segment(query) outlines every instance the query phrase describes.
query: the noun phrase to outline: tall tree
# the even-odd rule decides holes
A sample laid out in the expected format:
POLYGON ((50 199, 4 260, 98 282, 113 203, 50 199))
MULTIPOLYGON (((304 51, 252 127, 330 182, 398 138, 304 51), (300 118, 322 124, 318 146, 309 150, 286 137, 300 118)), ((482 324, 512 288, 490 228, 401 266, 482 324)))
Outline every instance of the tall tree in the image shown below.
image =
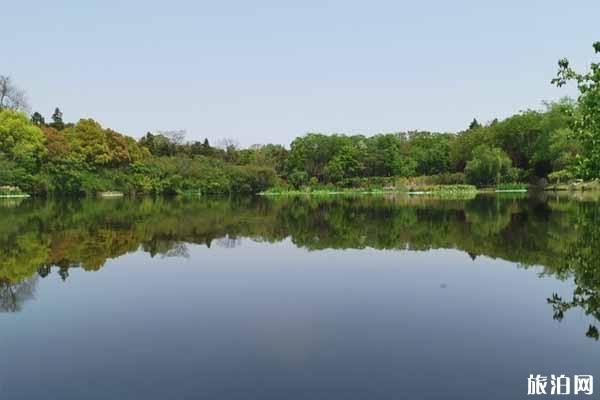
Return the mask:
POLYGON ((481 125, 477 120, 475 117, 470 124, 469 126, 469 130, 470 130, 482 127, 481 126, 481 125))
POLYGON ((44 126, 45 124, 45 120, 43 116, 38 112, 37 111, 33 113, 31 117, 31 120, 35 125, 40 126, 44 126))
POLYGON ((496 184, 511 180, 511 170, 512 164, 510 159, 505 152, 498 148, 494 148, 484 145, 480 145, 474 149, 474 157, 467 164, 465 168, 465 174, 468 182, 477 185, 484 186, 496 184))
MULTIPOLYGON (((575 135, 582 145, 582 153, 578 159, 577 174, 585 179, 600 178, 600 63, 591 63, 590 70, 584 73, 579 73, 574 70, 567 59, 564 58, 558 61, 558 76, 551 81, 554 85, 561 87, 570 81, 575 81, 580 94, 578 98, 578 106, 572 121, 572 128, 575 135)), ((593 47, 596 54, 600 53, 600 41, 594 43, 593 47)))
POLYGON ((62 130, 65 126, 63 120, 63 114, 57 106, 51 118, 53 122, 50 125, 54 128, 58 130, 62 130))

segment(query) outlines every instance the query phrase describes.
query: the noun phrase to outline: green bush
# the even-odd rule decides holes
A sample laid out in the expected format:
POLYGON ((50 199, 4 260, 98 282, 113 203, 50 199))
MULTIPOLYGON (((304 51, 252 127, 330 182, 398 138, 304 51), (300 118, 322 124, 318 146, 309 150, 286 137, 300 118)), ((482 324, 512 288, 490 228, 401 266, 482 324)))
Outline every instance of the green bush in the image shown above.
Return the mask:
POLYGON ((569 183, 575 179, 575 176, 572 171, 568 170, 560 170, 550 173, 548 176, 548 181, 553 184, 569 183))
POLYGON ((0 186, 0 196, 22 195, 25 193, 18 187, 12 186, 11 186, 0 186))
POLYGON ((498 184, 510 179, 515 172, 512 166, 512 162, 506 153, 500 149, 484 145, 480 145, 474 149, 474 154, 472 159, 468 161, 465 170, 465 175, 467 182, 479 186, 488 186, 498 184))
POLYGON ((258 193, 263 191, 274 185, 276 181, 276 174, 273 168, 261 167, 250 165, 245 166, 234 166, 229 169, 230 181, 230 192, 237 193, 258 193))
POLYGON ((289 174, 288 179, 289 182, 293 187, 297 189, 301 187, 307 183, 308 179, 308 174, 304 171, 298 170, 294 170, 293 172, 289 174))

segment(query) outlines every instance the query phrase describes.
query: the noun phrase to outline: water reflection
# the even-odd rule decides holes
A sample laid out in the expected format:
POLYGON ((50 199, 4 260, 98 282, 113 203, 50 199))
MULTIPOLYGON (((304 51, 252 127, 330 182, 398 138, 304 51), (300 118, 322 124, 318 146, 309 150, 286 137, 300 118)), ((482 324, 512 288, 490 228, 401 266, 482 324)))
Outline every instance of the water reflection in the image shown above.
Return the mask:
MULTIPOLYGON (((514 262, 523 267, 542 266, 545 274, 561 279, 573 278, 576 288, 570 298, 549 293, 548 303, 552 306, 555 319, 562 320, 569 309, 578 308, 596 320, 600 319, 600 216, 596 199, 537 196, 482 196, 469 200, 446 200, 423 197, 366 197, 306 198, 271 199, 267 198, 202 199, 156 198, 99 200, 94 199, 43 201, 30 199, 0 206, 0 310, 15 312, 22 308, 25 301, 33 296, 37 277, 43 278, 54 272, 64 280, 68 279, 70 270, 77 267, 90 271, 100 270, 107 260, 140 250, 159 257, 189 257, 188 244, 233 248, 242 245, 242 238, 265 242, 277 242, 289 237, 296 246, 311 250, 362 248, 423 250, 450 248, 467 252, 473 260, 482 255, 514 262)), ((597 340, 599 336, 596 325, 590 325, 587 335, 597 340)))
POLYGON ((37 276, 33 276, 22 281, 14 283, 6 281, 0 281, 0 312, 16 312, 21 311, 25 302, 33 298, 38 278, 37 276))

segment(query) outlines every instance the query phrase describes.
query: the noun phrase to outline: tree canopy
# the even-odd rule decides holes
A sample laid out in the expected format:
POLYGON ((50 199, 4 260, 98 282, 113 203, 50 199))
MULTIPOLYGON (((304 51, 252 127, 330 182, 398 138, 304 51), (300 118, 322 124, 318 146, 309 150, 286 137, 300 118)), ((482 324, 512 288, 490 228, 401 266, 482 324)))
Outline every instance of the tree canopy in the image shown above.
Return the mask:
MULTIPOLYGON (((589 71, 582 73, 576 72, 571 66, 567 59, 561 59, 558 63, 558 70, 557 77, 553 79, 552 83, 560 87, 571 81, 575 81, 580 94, 578 98, 578 108, 572 112, 571 126, 576 137, 581 144, 581 153, 577 159, 577 174, 584 178, 600 178, 600 63, 591 63, 589 71)), ((595 54, 600 53, 600 42, 594 42, 593 47, 595 54)))

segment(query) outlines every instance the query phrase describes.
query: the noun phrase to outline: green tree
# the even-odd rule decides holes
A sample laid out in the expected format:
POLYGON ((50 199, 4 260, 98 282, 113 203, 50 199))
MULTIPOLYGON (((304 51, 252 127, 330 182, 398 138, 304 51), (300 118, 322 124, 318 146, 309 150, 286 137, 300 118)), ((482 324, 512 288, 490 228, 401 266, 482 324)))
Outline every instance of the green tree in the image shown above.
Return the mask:
MULTIPOLYGON (((560 87, 571 81, 575 81, 579 92, 577 112, 573 116, 572 127, 575 135, 582 146, 582 152, 578 159, 577 168, 578 175, 585 179, 600 178, 600 63, 591 63, 590 70, 584 73, 579 73, 574 70, 567 59, 561 59, 558 63, 558 72, 552 83, 560 87)), ((600 53, 600 41, 594 43, 593 47, 596 54, 600 53)))
POLYGON ((49 125, 55 129, 60 130, 65 129, 65 125, 63 121, 63 114, 57 106, 51 118, 53 122, 49 125))
POLYGON ((74 126, 66 128, 64 132, 65 136, 68 140, 72 150, 71 155, 73 159, 80 160, 87 163, 91 166, 99 166, 114 167, 125 166, 140 160, 147 154, 135 141, 133 138, 122 135, 109 129, 105 129, 97 122, 91 119, 82 119, 74 126))
POLYGON ((475 117, 470 124, 469 126, 469 130, 476 129, 481 127, 481 125, 477 120, 475 117))
POLYGON ((328 180, 332 182, 341 182, 343 179, 356 177, 361 175, 364 168, 364 166, 360 159, 360 155, 359 151, 356 147, 349 145, 344 145, 338 152, 328 163, 325 168, 325 174, 328 180))
POLYGON ((288 179, 290 183, 293 187, 297 189, 301 187, 307 183, 308 181, 308 175, 305 171, 299 170, 294 170, 296 171, 292 171, 288 176, 288 179))
POLYGON ((37 111, 33 113, 31 117, 31 122, 38 126, 44 126, 45 124, 45 120, 43 116, 38 112, 37 111))
POLYGON ((139 144, 144 147, 147 148, 150 153, 157 156, 175 156, 178 152, 178 147, 181 147, 181 144, 176 142, 177 139, 172 138, 166 133, 157 133, 153 134, 147 131, 147 135, 140 139, 139 144))
POLYGON ((289 173, 300 170, 306 172, 309 178, 314 176, 321 181, 325 178, 325 168, 329 162, 339 151, 345 145, 363 139, 363 136, 352 137, 341 135, 327 135, 315 133, 310 133, 302 137, 298 137, 292 142, 286 168, 289 173))
POLYGON ((450 168, 450 143, 455 137, 452 135, 427 132, 415 132, 410 134, 410 154, 416 163, 416 173, 419 175, 433 175, 448 172, 450 168))
POLYGON ((44 136, 41 130, 30 121, 26 114, 19 112, 6 109, 0 111, 0 152, 5 154, 9 159, 24 167, 29 171, 34 171, 45 154, 46 150, 44 144, 44 136))
POLYGON ((512 162, 506 153, 500 149, 491 147, 484 145, 480 145, 474 149, 474 156, 467 164, 465 168, 465 175, 468 182, 480 186, 484 186, 497 184, 510 178, 512 162))
POLYGON ((581 151, 581 146, 570 128, 571 120, 576 107, 573 101, 567 97, 559 101, 545 104, 546 110, 541 115, 540 127, 541 131, 534 145, 529 164, 532 172, 536 175, 545 177, 553 171, 570 170, 576 165, 576 157, 581 151))
POLYGON ((531 163, 538 141, 542 138, 545 133, 543 126, 544 113, 533 110, 529 110, 524 112, 516 114, 492 126, 487 127, 485 131, 489 137, 491 145, 502 149, 510 158, 514 166, 523 170, 536 169, 531 163))
POLYGON ((412 176, 415 174, 416 162, 410 156, 410 145, 406 138, 406 134, 380 134, 366 139, 366 154, 364 158, 365 172, 366 176, 412 176))

